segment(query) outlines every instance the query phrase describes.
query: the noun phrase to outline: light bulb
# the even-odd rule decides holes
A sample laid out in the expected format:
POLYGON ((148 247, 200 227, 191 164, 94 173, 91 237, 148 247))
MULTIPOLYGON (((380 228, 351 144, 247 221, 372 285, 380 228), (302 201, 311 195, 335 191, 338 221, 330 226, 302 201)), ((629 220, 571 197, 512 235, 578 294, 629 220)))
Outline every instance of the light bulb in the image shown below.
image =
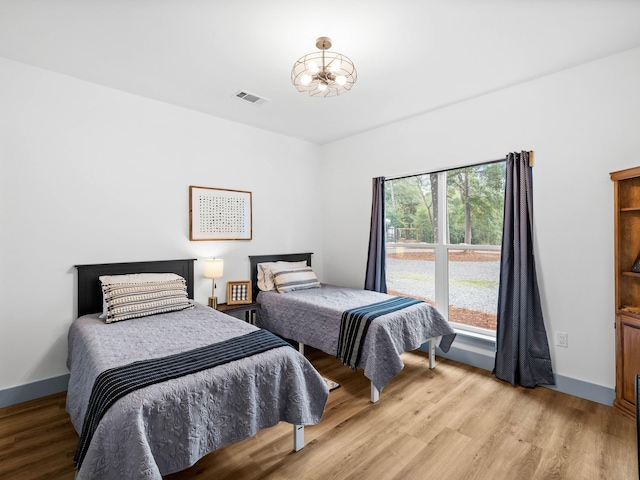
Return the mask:
POLYGON ((338 59, 334 59, 331 63, 330 67, 329 67, 331 72, 333 73, 337 73, 341 68, 341 61, 338 59))
POLYGON ((320 82, 318 85, 318 90, 323 91, 325 91, 327 88, 327 84, 324 82, 320 82))
POLYGON ((307 74, 303 74, 300 78, 300 81, 302 85, 307 85, 311 82, 312 78, 311 75, 307 74))
POLYGON ((313 74, 317 73, 319 70, 319 68, 316 62, 312 60, 307 63, 307 69, 313 74))
POLYGON ((346 83, 346 77, 342 75, 340 75, 336 77, 335 80, 338 85, 344 86, 346 83))

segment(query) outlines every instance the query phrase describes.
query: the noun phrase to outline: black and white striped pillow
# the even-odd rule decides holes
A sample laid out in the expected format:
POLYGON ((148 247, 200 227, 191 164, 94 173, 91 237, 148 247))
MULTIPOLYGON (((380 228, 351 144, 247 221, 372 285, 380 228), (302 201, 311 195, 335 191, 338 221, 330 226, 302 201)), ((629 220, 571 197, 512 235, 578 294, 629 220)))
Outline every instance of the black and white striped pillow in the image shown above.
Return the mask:
POLYGON ((292 262, 280 261, 259 263, 257 266, 257 286, 262 291, 267 291, 276 290, 273 278, 272 270, 295 269, 307 267, 307 260, 292 262))
POLYGON ((275 270, 272 270, 274 281, 276 288, 279 293, 284 293, 299 290, 319 288, 320 284, 316 276, 311 267, 304 267, 306 268, 275 270))
MULTIPOLYGON (((134 274, 110 275, 104 275, 99 277, 102 287, 109 284, 132 284, 154 282, 163 282, 175 280, 185 280, 182 276, 172 273, 136 273, 134 274)), ((100 316, 103 319, 107 317, 107 304, 103 294, 103 310, 100 316)))
POLYGON ((174 311, 185 310, 194 306, 188 301, 185 279, 181 278, 176 280, 136 283, 118 283, 106 284, 102 285, 103 294, 107 309, 105 321, 109 323, 174 311))

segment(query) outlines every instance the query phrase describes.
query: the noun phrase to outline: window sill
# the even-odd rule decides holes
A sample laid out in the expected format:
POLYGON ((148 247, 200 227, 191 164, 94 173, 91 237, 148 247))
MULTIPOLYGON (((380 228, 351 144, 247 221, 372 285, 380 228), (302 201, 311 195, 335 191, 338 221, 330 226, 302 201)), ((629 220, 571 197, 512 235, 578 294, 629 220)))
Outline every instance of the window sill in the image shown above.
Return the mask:
POLYGON ((472 339, 494 345, 495 347, 496 340, 495 336, 479 333, 461 329, 454 328, 456 335, 460 337, 472 339))
POLYGON ((449 351, 445 352, 439 349, 437 355, 441 357, 446 358, 462 363, 490 371, 494 368, 495 361, 496 339, 488 335, 454 328, 457 335, 449 351))

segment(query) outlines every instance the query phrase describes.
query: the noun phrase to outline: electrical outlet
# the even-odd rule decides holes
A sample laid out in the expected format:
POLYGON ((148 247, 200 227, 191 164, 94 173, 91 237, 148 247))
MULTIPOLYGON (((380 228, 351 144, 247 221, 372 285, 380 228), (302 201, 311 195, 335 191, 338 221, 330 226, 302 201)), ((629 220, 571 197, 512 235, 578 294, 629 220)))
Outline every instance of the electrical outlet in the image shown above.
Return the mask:
POLYGON ((565 332, 556 332, 556 345, 562 347, 567 348, 568 346, 568 334, 565 332))

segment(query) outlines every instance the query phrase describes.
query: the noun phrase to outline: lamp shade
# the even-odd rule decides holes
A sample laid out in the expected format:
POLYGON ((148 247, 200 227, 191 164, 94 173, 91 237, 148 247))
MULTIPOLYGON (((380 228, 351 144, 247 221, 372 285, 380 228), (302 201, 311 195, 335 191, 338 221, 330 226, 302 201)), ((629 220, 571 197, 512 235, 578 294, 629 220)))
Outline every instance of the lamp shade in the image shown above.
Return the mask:
POLYGON ((224 263, 224 259, 213 258, 211 259, 206 259, 205 262, 204 273, 204 277, 212 279, 221 278, 223 275, 224 263))

